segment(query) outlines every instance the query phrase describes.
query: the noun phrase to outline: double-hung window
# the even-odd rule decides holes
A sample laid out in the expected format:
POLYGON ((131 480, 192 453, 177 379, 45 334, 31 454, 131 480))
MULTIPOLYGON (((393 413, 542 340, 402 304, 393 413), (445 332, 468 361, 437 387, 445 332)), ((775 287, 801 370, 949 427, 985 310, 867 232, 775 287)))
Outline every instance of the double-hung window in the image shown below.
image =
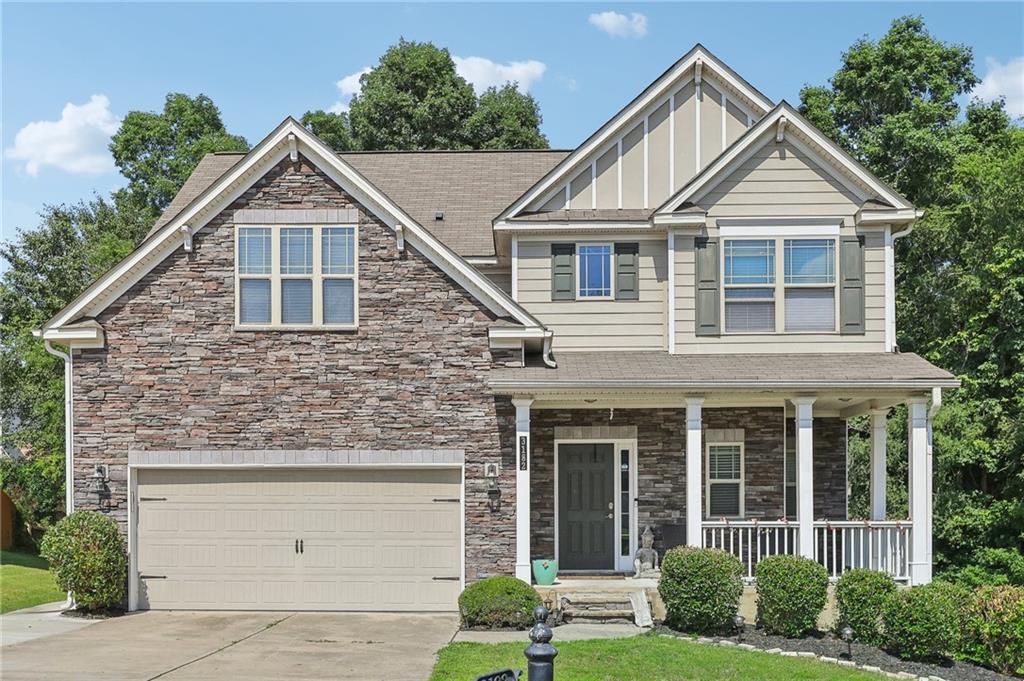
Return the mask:
POLYGON ((357 231, 355 226, 309 226, 275 225, 271 226, 240 226, 237 231, 237 324, 242 327, 320 328, 354 328, 357 323, 358 301, 357 278, 357 231))
POLYGON ((834 332, 836 328, 836 246, 834 238, 795 239, 787 238, 763 239, 725 239, 723 249, 724 271, 724 311, 725 333, 772 333, 780 328, 787 332, 834 332), (781 262, 775 255, 782 252, 781 262))
POLYGON ((579 244, 578 249, 578 297, 583 298, 611 298, 613 290, 613 246, 609 244, 579 244))
POLYGON ((711 518, 728 517, 742 517, 744 512, 743 496, 744 492, 743 467, 743 443, 708 443, 706 453, 707 474, 705 495, 707 516, 711 518))

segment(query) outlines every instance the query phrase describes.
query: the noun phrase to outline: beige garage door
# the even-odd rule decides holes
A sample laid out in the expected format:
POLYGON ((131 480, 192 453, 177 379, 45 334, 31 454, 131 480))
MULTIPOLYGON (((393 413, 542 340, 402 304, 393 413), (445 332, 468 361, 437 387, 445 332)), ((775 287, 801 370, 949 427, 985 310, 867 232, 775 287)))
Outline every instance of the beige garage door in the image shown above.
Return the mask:
POLYGON ((453 469, 344 470, 189 470, 140 470, 138 480, 138 536, 139 607, 158 609, 202 609, 454 611, 460 587, 461 471, 453 469))

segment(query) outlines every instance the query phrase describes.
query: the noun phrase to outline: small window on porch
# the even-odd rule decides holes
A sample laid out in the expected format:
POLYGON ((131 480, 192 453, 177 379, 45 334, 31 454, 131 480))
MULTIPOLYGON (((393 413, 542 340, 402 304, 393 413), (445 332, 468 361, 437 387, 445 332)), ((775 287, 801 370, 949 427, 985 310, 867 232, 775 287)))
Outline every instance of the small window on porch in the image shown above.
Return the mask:
POLYGON ((739 443, 709 443, 707 447, 707 469, 708 473, 706 495, 707 516, 711 518, 728 517, 743 517, 743 445, 739 443))

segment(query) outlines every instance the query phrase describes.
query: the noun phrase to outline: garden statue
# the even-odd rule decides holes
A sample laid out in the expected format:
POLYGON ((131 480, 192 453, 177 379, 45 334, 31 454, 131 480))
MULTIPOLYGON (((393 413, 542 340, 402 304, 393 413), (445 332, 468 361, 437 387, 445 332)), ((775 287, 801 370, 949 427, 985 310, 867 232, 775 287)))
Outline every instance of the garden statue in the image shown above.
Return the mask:
POLYGON ((635 554, 634 566, 635 570, 634 578, 656 578, 660 576, 659 563, 659 553, 653 548, 654 540, 654 534, 650 526, 648 525, 641 536, 641 547, 635 554))

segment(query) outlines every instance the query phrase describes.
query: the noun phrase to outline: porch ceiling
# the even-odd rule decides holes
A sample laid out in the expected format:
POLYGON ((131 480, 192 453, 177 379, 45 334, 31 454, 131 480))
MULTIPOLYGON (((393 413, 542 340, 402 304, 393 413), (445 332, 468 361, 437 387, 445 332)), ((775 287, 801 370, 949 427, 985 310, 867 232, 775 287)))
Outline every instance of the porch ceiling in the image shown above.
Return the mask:
POLYGON ((546 396, 550 399, 584 393, 594 399, 631 394, 637 397, 673 393, 700 394, 725 400, 727 396, 778 403, 780 399, 797 394, 821 394, 836 400, 836 409, 878 398, 878 406, 898 402, 900 397, 926 394, 934 388, 952 388, 960 385, 952 374, 935 366, 913 353, 722 354, 708 355, 670 354, 666 352, 599 352, 558 352, 555 357, 557 368, 535 366, 501 369, 492 372, 490 385, 497 394, 546 396))

